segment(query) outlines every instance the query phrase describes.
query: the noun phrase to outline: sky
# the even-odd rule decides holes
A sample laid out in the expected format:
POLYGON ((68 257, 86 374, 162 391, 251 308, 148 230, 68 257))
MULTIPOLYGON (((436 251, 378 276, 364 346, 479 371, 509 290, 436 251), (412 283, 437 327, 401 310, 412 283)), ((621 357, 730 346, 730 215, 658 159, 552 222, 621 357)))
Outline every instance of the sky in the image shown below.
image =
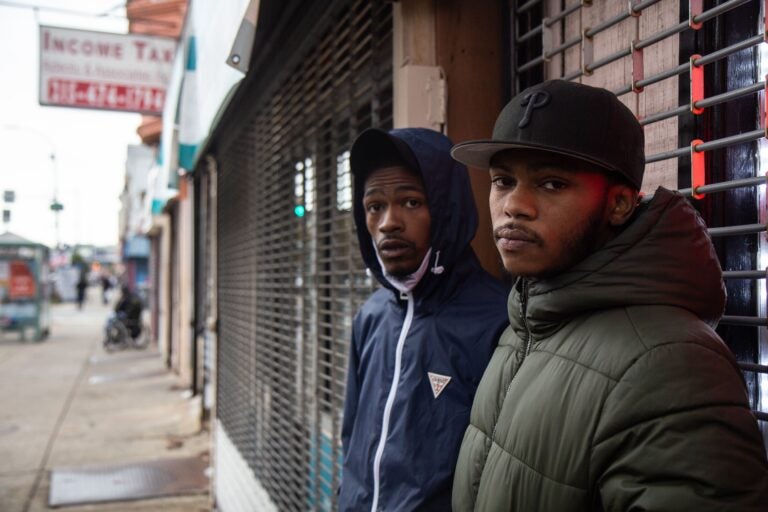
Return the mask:
POLYGON ((69 244, 117 245, 120 197, 124 182, 127 145, 141 143, 136 131, 142 119, 138 114, 44 106, 38 104, 39 25, 45 25, 120 33, 127 33, 124 4, 118 0, 0 0, 0 145, 0 191, 15 190, 16 201, 10 204, 2 202, 2 208, 11 210, 11 221, 0 227, 0 232, 8 231, 52 247, 58 242, 69 244), (54 193, 65 208, 59 213, 58 229, 50 206, 54 193), (65 14, 60 9, 94 14, 90 16, 65 14), (12 6, 17 4, 42 6, 37 10, 12 6))

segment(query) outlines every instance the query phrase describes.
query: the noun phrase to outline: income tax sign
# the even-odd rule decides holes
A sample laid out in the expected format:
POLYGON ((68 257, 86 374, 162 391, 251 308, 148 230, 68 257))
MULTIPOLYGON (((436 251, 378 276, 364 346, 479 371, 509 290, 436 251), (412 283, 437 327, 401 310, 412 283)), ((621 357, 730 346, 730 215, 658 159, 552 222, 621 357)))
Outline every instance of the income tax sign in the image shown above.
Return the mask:
POLYGON ((161 114, 172 69, 177 41, 168 38, 129 34, 119 34, 40 26, 40 68, 39 101, 41 105, 113 110, 149 114, 161 114))

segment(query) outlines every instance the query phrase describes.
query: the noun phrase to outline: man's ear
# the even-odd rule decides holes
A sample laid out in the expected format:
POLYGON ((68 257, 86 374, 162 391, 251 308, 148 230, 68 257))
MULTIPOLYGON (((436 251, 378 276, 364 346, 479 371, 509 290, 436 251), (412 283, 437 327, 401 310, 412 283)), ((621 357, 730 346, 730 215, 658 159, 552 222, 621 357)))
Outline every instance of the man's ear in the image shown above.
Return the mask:
POLYGON ((638 191, 628 186, 621 184, 615 184, 609 188, 609 201, 608 222, 613 227, 619 227, 625 224, 632 216, 638 204, 638 191))

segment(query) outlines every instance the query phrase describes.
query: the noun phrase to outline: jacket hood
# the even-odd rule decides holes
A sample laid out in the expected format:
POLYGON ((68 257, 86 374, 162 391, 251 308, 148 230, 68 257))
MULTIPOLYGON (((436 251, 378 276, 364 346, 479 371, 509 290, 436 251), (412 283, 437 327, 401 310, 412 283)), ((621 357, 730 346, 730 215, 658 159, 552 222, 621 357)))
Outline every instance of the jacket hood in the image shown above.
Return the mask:
POLYGON ((593 310, 640 305, 664 305, 685 308, 713 327, 723 314, 726 297, 721 268, 704 223, 698 213, 682 195, 659 187, 650 203, 641 206, 631 223, 616 237, 599 250, 560 275, 544 280, 526 280, 527 296, 525 321, 522 317, 521 298, 524 280, 519 279, 511 292, 508 305, 512 327, 523 337, 527 326, 534 339, 548 336, 574 316, 593 310))
MULTIPOLYGON (((477 229, 477 212, 466 167, 450 158, 450 150, 453 144, 449 138, 432 130, 422 128, 393 129, 388 134, 402 141, 411 149, 416 159, 426 191, 428 206, 431 218, 431 229, 430 236, 431 252, 428 270, 417 287, 417 292, 425 293, 426 288, 431 288, 441 277, 447 275, 468 247, 477 229), (443 267, 442 272, 434 273, 433 268, 443 267)), ((381 284, 390 289, 394 289, 385 277, 366 226, 364 209, 362 204, 366 174, 352 161, 354 188, 353 214, 363 261, 381 284)), ((365 158, 364 154, 357 158, 365 158)))

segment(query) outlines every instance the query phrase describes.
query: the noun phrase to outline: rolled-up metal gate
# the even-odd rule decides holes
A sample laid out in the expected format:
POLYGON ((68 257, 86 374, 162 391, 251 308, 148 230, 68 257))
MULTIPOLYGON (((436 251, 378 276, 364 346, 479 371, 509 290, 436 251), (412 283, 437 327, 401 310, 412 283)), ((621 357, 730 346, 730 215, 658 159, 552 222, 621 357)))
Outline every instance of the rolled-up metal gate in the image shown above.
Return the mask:
POLYGON ((391 127, 392 97, 391 4, 358 0, 325 3, 322 9, 307 8, 301 16, 315 18, 295 23, 296 31, 288 36, 302 41, 301 48, 285 54, 276 49, 273 75, 258 78, 258 92, 246 100, 221 138, 218 151, 218 304, 219 308, 217 409, 221 428, 279 510, 329 510, 334 508, 341 464, 340 429, 351 318, 374 287, 359 256, 351 211, 352 197, 348 149, 355 134, 370 126, 391 127))

